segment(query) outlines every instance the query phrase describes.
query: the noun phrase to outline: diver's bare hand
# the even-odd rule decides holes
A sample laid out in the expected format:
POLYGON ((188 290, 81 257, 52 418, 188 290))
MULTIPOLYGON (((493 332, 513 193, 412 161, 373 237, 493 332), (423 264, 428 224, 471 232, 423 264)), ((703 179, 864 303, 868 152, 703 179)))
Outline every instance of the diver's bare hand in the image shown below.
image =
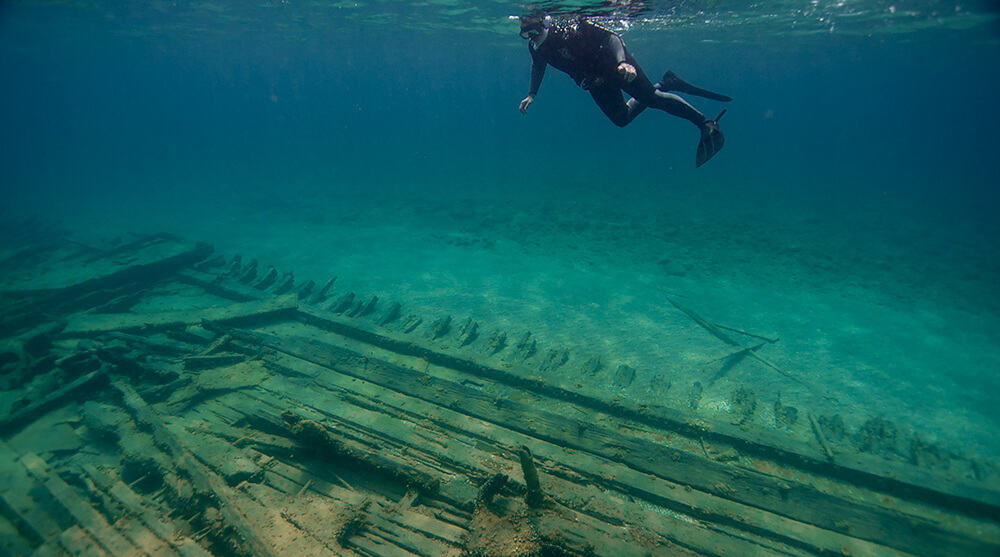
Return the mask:
POLYGON ((637 72, 634 66, 626 62, 621 62, 618 66, 617 70, 620 75, 624 78, 626 82, 631 83, 637 76, 637 72))
POLYGON ((534 95, 530 95, 521 101, 519 106, 519 110, 522 114, 526 114, 528 108, 534 101, 534 95))

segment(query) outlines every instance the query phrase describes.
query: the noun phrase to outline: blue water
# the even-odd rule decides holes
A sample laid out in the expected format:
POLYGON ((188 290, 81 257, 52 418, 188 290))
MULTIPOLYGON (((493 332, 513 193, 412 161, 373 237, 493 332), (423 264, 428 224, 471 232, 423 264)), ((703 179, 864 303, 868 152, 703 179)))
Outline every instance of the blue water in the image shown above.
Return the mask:
MULTIPOLYGON (((812 295, 835 283, 878 291, 896 311, 890 336, 907 337, 908 323, 928 323, 921 303, 932 304, 942 339, 916 332, 888 349, 928 366, 870 364, 864 355, 884 346, 885 334, 849 337, 856 343, 820 363, 864 377, 869 366, 883 369, 892 380, 873 379, 906 400, 928 383, 953 394, 944 401, 971 423, 970 450, 1000 454, 995 433, 997 370, 1000 267, 1000 134, 1000 23, 994 2, 878 1, 753 4, 652 3, 650 10, 598 10, 652 78, 669 68, 692 83, 733 96, 733 103, 691 100, 711 118, 725 106, 726 147, 702 169, 693 168, 698 132, 690 123, 650 110, 625 129, 616 128, 569 79, 551 68, 527 116, 516 110, 528 87, 529 55, 510 18, 526 8, 514 3, 420 4, 381 2, 320 5, 293 2, 3 2, 0 6, 0 205, 9 217, 36 213, 68 223, 100 221, 119 233, 163 230, 206 237, 223 249, 257 247, 295 259, 295 245, 264 246, 237 225, 250 210, 282 223, 341 212, 347 199, 363 213, 377 211, 380 200, 419 199, 426 203, 458 203, 448 215, 494 207, 502 221, 506 206, 549 206, 551 220, 584 212, 600 222, 600 208, 613 206, 615 219, 637 218, 634 246, 663 233, 654 216, 664 212, 697 232, 690 253, 718 254, 738 244, 748 259, 706 254, 688 275, 738 282, 746 269, 770 276, 770 289, 812 295), (751 265, 755 256, 775 252, 808 268, 822 255, 820 271, 803 278, 751 265), (185 229, 184 214, 217 217, 185 229)), ((455 270, 446 282, 410 286, 411 300, 448 288, 457 297, 479 288, 455 270)), ((579 250, 591 238, 558 226, 540 249, 579 250)), ((565 307, 587 312, 586 285, 565 300, 565 307)), ((373 269, 378 276, 423 275, 414 269, 373 269)), ((485 301, 477 311, 501 314, 508 310, 485 301)), ((311 250, 296 259, 302 265, 319 265, 311 250)), ((617 265, 598 251, 592 267, 617 265)), ((547 323, 554 336, 572 324, 547 323)), ((643 255, 654 266, 667 256, 643 255)), ((354 254, 342 245, 337 253, 346 260, 354 254)), ((299 242, 317 240, 303 228, 299 242)), ((800 319, 806 332, 820 328, 800 319)))
MULTIPOLYGON (((301 185, 425 188, 431 182, 447 187, 503 190, 530 182, 545 189, 581 175, 596 186, 652 194, 661 189, 690 186, 737 195, 784 195, 852 204, 882 203, 888 196, 917 210, 952 211, 955 218, 990 221, 997 202, 994 183, 1000 169, 994 124, 1000 120, 995 94, 1000 78, 996 21, 979 21, 968 29, 938 29, 917 16, 915 29, 896 30, 871 23, 861 32, 823 32, 795 37, 792 22, 748 23, 748 29, 707 25, 625 32, 626 43, 653 78, 668 67, 692 82, 725 92, 735 99, 723 124, 728 140, 724 154, 698 172, 691 164, 698 133, 688 123, 650 111, 624 131, 610 126, 591 100, 555 71, 550 72, 528 117, 515 110, 527 87, 527 52, 506 15, 520 13, 518 4, 482 7, 482 17, 509 34, 479 29, 415 29, 375 23, 381 3, 357 10, 331 8, 316 24, 293 2, 242 8, 240 3, 219 3, 220 11, 157 2, 143 8, 117 3, 4 2, 0 27, 2 159, 4 189, 17 198, 69 188, 97 196, 140 188, 199 189, 224 181, 265 189, 301 185), (361 12, 363 21, 338 15, 361 12)), ((712 117, 722 106, 696 98, 695 104, 712 117)), ((859 7, 886 10, 883 2, 865 2, 859 7)), ((926 5, 947 13, 950 3, 932 2, 926 5)))

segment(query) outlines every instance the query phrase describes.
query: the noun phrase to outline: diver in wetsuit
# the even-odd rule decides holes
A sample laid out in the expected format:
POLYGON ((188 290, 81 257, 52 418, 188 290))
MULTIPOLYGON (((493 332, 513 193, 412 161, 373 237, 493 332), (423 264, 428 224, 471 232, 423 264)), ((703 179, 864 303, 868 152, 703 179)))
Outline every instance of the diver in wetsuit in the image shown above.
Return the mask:
POLYGON ((722 111, 715 120, 710 120, 679 96, 668 91, 677 91, 725 102, 731 101, 730 97, 689 85, 669 70, 655 86, 626 49, 621 37, 582 18, 572 21, 555 23, 550 16, 526 15, 520 17, 521 37, 527 39, 532 60, 531 78, 528 96, 520 102, 519 110, 524 114, 534 101, 546 69, 550 65, 567 74, 582 88, 588 91, 604 113, 612 122, 622 128, 649 106, 688 120, 700 128, 701 136, 696 155, 696 167, 700 167, 722 148, 725 140, 717 122, 726 111, 722 111), (626 103, 622 91, 631 97, 626 103))

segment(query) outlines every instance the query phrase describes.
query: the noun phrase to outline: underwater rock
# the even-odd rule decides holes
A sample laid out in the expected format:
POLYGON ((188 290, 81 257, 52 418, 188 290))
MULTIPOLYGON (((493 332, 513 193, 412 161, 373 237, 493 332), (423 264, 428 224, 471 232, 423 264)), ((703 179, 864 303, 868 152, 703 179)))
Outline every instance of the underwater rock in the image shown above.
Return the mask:
POLYGON ((626 388, 630 386, 636 377, 636 370, 627 365, 623 364, 618 366, 613 381, 614 385, 619 388, 626 388))
POLYGON ((864 423, 857 433, 856 438, 857 444, 860 451, 879 455, 888 456, 896 454, 897 429, 893 423, 880 417, 876 417, 871 419, 864 423))
POLYGON ((343 295, 329 307, 330 311, 336 314, 342 314, 352 307, 355 299, 355 295, 354 292, 350 292, 343 295))
POLYGON ((507 344, 507 336, 504 331, 497 329, 492 334, 484 351, 487 354, 492 356, 503 350, 507 344))
POLYGON ((251 285, 254 288, 258 290, 265 290, 274 284, 277 280, 278 276, 278 272, 273 266, 269 266, 267 271, 261 279, 251 285))
POLYGON ((333 285, 338 278, 335 276, 327 281, 327 283, 309 299, 307 303, 312 304, 317 304, 321 303, 326 300, 331 289, 333 285))
POLYGON ((400 324, 400 329, 403 333, 408 334, 414 331, 423 321, 423 319, 413 314, 409 314, 400 324))
POLYGON ((592 356, 582 365, 581 369, 584 373, 591 374, 595 374, 603 368, 600 356, 592 356))
POLYGON ((386 325, 400 318, 401 312, 401 304, 398 302, 394 302, 389 308, 386 312, 382 319, 379 321, 379 325, 386 325))
POLYGON ((549 349, 544 360, 539 367, 540 371, 554 371, 566 364, 569 359, 569 354, 568 349, 549 349))
POLYGON ((536 341, 531 337, 531 333, 529 330, 519 339, 515 345, 515 349, 522 360, 527 360, 535 354, 536 350, 536 341))
POLYGON ((292 290, 294 286, 294 277, 292 272, 287 272, 282 278, 277 281, 278 286, 273 289, 273 294, 278 295, 282 295, 292 290))
POLYGON ((689 406, 693 409, 697 409, 700 403, 702 397, 703 389, 702 383, 696 380, 692 386, 689 392, 688 397, 689 406))
POLYGON ((458 337, 459 341, 459 347, 463 347, 468 345, 475 341, 478 337, 478 323, 474 321, 469 317, 463 323, 459 329, 458 337))
POLYGON ((444 336, 450 332, 451 328, 452 317, 448 315, 433 322, 430 329, 428 336, 431 340, 435 340, 444 336))
POLYGON ((752 390, 741 387, 736 390, 731 400, 731 406, 732 410, 735 415, 734 425, 743 425, 752 420, 755 411, 757 406, 757 398, 756 393, 752 390))
POLYGON ((950 458, 947 452, 935 445, 922 441, 916 433, 910 441, 909 452, 909 459, 910 463, 916 466, 937 471, 945 471, 949 469, 950 465, 950 458))
POLYGON ((308 297, 312 293, 315 286, 315 282, 311 280, 308 280, 300 287, 297 293, 297 299, 301 301, 308 297))

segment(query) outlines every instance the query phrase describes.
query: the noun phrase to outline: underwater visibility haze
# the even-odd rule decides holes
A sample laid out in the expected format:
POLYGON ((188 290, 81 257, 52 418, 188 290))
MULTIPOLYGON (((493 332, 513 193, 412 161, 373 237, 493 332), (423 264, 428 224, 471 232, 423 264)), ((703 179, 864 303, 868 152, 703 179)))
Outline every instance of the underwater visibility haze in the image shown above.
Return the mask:
MULTIPOLYGON (((656 404, 695 419, 732 425, 747 437, 779 435, 816 449, 813 427, 852 450, 941 474, 943 484, 979 481, 1000 486, 1000 102, 1000 8, 992 1, 927 0, 566 2, 422 1, 179 0, 142 2, 3 1, 0 10, 0 220, 15 223, 32 216, 85 243, 164 232, 209 244, 230 260, 236 253, 320 284, 337 275, 337 290, 397 301, 428 324, 441 315, 478 319, 484 339, 494 329, 534 335, 539 347, 529 364, 539 378, 633 404, 656 404), (563 22, 583 15, 618 34, 653 81, 669 69, 688 82, 733 97, 726 103, 681 94, 710 119, 724 109, 725 148, 696 170, 697 127, 661 111, 647 110, 627 127, 617 128, 570 78, 550 66, 528 113, 517 110, 528 91, 531 60, 516 17, 544 12, 563 22), (550 349, 566 350, 565 367, 538 365, 550 349), (581 362, 603 361, 608 376, 584 371, 581 362), (798 407, 798 422, 788 421, 785 407, 798 407), (730 334, 745 348, 735 359, 730 334)), ((5 379, 0 413, 9 412, 25 394, 5 379)))

